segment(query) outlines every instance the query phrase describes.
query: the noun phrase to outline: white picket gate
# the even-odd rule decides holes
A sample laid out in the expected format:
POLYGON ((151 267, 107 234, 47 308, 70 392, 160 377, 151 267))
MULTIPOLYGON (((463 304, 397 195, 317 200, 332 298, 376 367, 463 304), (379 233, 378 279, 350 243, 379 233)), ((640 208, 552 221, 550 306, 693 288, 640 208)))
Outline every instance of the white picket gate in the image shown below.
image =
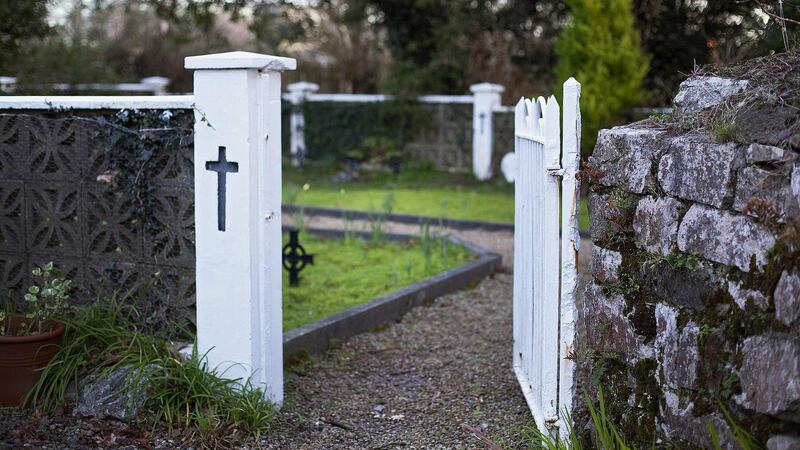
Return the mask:
POLYGON ((579 239, 577 217, 579 193, 576 175, 579 165, 580 112, 579 108, 580 84, 571 77, 564 85, 564 121, 562 142, 561 112, 556 98, 521 99, 515 109, 515 148, 518 170, 515 186, 514 297, 513 313, 514 343, 513 366, 523 392, 539 429, 554 434, 565 429, 565 412, 571 409, 574 390, 573 385, 574 362, 573 349, 576 316, 575 299, 577 288, 577 258, 579 239))

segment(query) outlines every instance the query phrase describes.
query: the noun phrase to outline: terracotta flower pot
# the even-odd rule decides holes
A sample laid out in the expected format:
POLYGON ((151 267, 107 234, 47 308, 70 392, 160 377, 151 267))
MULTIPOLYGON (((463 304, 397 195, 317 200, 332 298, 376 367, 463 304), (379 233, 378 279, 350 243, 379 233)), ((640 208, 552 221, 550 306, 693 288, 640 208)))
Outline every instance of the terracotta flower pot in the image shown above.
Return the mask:
POLYGON ((23 398, 38 380, 41 374, 41 369, 45 367, 59 350, 65 327, 61 322, 53 322, 49 331, 38 335, 28 336, 12 336, 19 329, 21 322, 29 320, 23 316, 11 316, 7 322, 10 327, 11 332, 9 336, 0 336, 0 406, 20 406, 23 398))

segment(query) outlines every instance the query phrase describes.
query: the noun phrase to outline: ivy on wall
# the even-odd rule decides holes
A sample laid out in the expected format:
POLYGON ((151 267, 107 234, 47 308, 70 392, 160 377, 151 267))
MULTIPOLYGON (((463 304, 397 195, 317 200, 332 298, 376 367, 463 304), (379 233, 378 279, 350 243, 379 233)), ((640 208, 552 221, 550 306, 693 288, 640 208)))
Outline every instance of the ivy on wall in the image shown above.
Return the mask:
POLYGON ((193 110, 139 110, 123 109, 114 114, 95 117, 97 125, 90 134, 90 140, 99 143, 104 154, 102 166, 108 183, 113 184, 116 189, 122 191, 130 199, 133 216, 142 222, 148 232, 155 232, 158 226, 153 217, 156 184, 154 180, 164 174, 161 178, 187 182, 191 185, 193 176, 191 161, 179 162, 180 148, 193 144, 193 110))

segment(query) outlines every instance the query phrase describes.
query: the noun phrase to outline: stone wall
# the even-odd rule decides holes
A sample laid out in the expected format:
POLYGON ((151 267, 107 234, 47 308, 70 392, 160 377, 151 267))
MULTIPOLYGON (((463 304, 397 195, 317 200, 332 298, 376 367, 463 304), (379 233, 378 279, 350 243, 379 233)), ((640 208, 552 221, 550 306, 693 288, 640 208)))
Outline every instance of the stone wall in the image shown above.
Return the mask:
MULTIPOLYGON (((738 136, 737 142, 725 142, 717 132, 668 126, 656 119, 601 131, 594 152, 582 173, 590 183, 589 203, 593 248, 591 258, 593 281, 586 288, 582 316, 586 353, 579 354, 581 385, 593 394, 602 386, 610 412, 626 436, 648 448, 654 437, 677 443, 680 448, 712 446, 708 423, 719 431, 724 448, 734 448, 731 422, 751 432, 770 449, 800 448, 800 236, 800 149, 787 142, 782 146, 763 145, 751 136, 738 136)), ((700 76, 684 83, 676 100, 677 115, 706 111, 747 89, 747 82, 700 76)), ((587 422, 577 408, 578 419, 587 422)))

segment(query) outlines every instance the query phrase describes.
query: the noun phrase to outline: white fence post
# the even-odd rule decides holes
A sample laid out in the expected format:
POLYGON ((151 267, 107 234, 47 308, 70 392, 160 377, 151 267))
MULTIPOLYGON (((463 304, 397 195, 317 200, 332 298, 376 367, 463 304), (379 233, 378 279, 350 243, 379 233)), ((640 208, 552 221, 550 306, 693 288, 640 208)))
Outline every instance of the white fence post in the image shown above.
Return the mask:
POLYGON ((575 351, 574 347, 575 327, 577 320, 577 311, 575 301, 577 293, 578 275, 577 261, 580 244, 578 213, 580 187, 576 177, 580 162, 580 139, 581 131, 580 98, 581 86, 573 77, 563 84, 563 130, 562 165, 563 171, 561 199, 562 216, 561 233, 561 282, 559 358, 560 356, 558 406, 560 414, 558 424, 559 430, 567 430, 565 412, 571 412, 574 392, 575 351))
POLYGON ((164 95, 167 93, 167 89, 166 89, 170 82, 169 78, 158 76, 150 76, 152 77, 147 77, 140 80, 140 84, 146 87, 151 89, 154 95, 164 95))
POLYGON ((295 69, 296 63, 294 59, 243 52, 186 57, 186 69, 194 69, 195 121, 194 151, 195 163, 196 294, 198 348, 201 355, 207 352, 209 366, 224 372, 225 378, 247 380, 263 390, 268 399, 279 404, 283 401, 281 251, 281 71, 295 69))
POLYGON ((474 175, 480 180, 488 180, 492 175, 491 165, 492 159, 493 131, 493 109, 501 104, 501 93, 505 91, 502 85, 487 83, 481 83, 470 86, 470 91, 474 94, 473 111, 473 149, 472 154, 474 175))
POLYGON ((301 165, 307 155, 304 134, 305 121, 301 107, 311 93, 315 93, 320 89, 318 84, 307 82, 296 82, 287 86, 292 107, 290 118, 290 145, 291 161, 293 166, 297 167, 301 165))
POLYGON ((17 80, 17 78, 8 76, 0 76, 0 92, 5 93, 12 93, 15 91, 17 80))

